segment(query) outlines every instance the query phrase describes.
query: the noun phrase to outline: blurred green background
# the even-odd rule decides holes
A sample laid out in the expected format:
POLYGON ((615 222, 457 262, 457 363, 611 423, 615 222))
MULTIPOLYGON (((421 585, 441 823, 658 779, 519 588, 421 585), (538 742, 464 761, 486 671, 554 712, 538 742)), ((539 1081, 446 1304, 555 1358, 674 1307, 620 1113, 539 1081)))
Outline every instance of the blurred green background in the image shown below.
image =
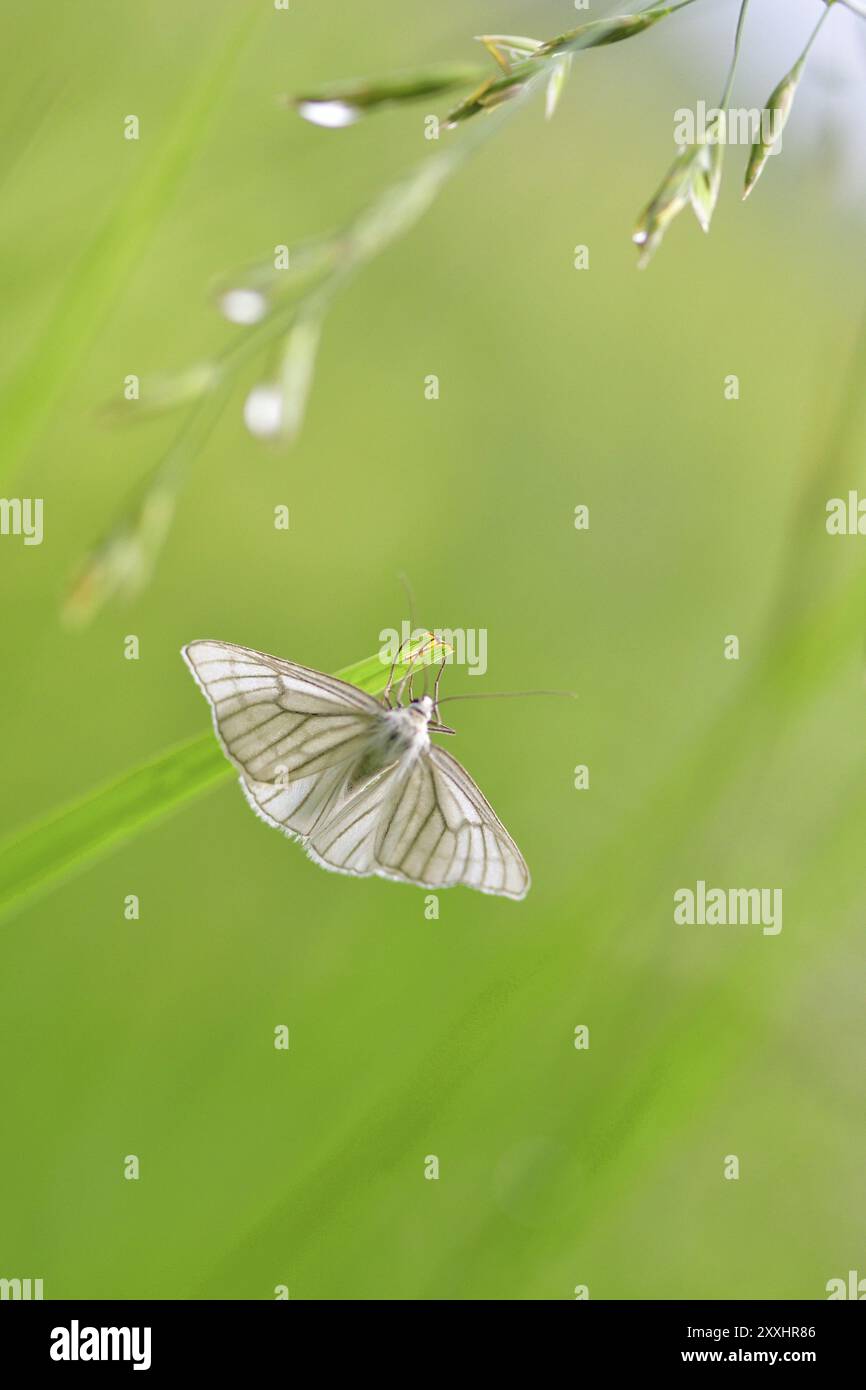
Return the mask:
MULTIPOLYGON (((6 0, 2 67, 3 495, 45 498, 44 545, 2 537, 4 834, 207 727, 210 716, 178 653, 193 637, 222 637, 332 671, 377 649, 379 632, 408 616, 397 573, 409 571, 424 625, 488 629, 489 674, 446 673, 446 693, 543 685, 576 689, 579 700, 453 705, 453 751, 476 777, 528 858, 535 885, 523 905, 457 890, 441 894, 439 921, 425 920, 423 890, 326 874, 252 815, 233 779, 1 924, 0 1276, 43 1277, 46 1297, 269 1298, 280 1283, 299 1299, 567 1299, 584 1283, 593 1298, 823 1298, 826 1280, 866 1266, 863 1108, 864 576, 864 539, 827 537, 823 506, 863 479, 862 209, 853 208, 843 122, 827 123, 814 100, 866 25, 834 13, 808 99, 747 207, 738 202, 745 151, 732 151, 711 237, 684 215, 646 273, 636 272, 629 231, 669 164, 674 108, 719 95, 738 6, 707 0, 628 44, 580 56, 556 119, 546 126, 538 103, 517 114, 449 185, 425 219, 362 274, 329 315, 303 436, 289 452, 262 446, 245 433, 240 409, 250 370, 196 462, 152 585, 130 606, 111 605, 82 633, 59 626, 59 597, 81 556, 175 434, 177 418, 113 429, 100 414, 129 374, 176 370, 232 340, 209 295, 215 276, 338 224, 431 148, 422 139, 427 102, 332 133, 306 125, 273 98, 327 80, 473 56, 473 33, 554 34, 588 16, 559 3, 294 0, 287 14, 263 0, 98 0, 52 9, 6 0), (673 926, 672 892, 700 878, 717 885, 782 887, 785 928, 673 926), (275 504, 291 507, 291 531, 273 530, 275 504), (142 121, 138 143, 121 138, 127 113, 142 121), (740 1181, 723 1180, 725 1155, 740 1156, 740 1181), (125 1155, 139 1155, 141 1180, 123 1180, 125 1155), (590 247, 590 270, 573 270, 574 245, 590 247), (590 506, 590 531, 573 529, 576 504, 590 506), (290 1027, 290 1051, 273 1049, 275 1025, 290 1027), (123 659, 125 635, 139 636, 141 660, 123 659), (740 636, 740 662, 722 658, 729 633, 740 636), (129 893, 140 895, 141 921, 123 919, 129 893), (423 399, 427 374, 440 375, 441 399, 423 399), (573 767, 586 763, 591 789, 574 790, 573 767), (590 1027, 589 1051, 574 1050, 575 1025, 590 1027), (740 401, 723 397, 728 373, 740 376, 740 401), (427 1154, 439 1156, 440 1181, 424 1180, 427 1154)), ((757 106, 797 55, 818 4, 762 6, 744 66, 743 99, 757 106)))

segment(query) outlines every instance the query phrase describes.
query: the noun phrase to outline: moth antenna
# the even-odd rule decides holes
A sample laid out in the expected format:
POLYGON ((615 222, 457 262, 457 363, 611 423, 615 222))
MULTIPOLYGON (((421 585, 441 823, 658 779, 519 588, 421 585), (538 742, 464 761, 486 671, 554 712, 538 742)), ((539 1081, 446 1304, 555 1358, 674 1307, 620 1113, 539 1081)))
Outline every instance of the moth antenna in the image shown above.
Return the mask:
POLYGON ((415 619, 416 615, 416 610, 414 592, 409 579, 405 572, 401 572, 398 576, 399 581, 404 590, 406 597, 409 610, 410 626, 410 631, 414 630, 416 625, 415 619))
POLYGON ((470 700, 496 698, 516 698, 545 696, 575 699, 579 698, 575 692, 558 690, 541 690, 498 692, 478 692, 459 694, 444 697, 439 703, 445 703, 456 700, 470 700))

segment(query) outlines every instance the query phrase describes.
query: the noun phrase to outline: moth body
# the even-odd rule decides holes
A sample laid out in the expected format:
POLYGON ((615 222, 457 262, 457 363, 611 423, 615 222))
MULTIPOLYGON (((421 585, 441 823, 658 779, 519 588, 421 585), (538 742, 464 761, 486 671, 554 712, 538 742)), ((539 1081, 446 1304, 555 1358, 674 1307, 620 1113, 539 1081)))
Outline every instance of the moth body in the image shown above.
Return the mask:
POLYGON ((387 752, 391 755, 389 761, 401 756, 416 757, 430 745, 428 727, 433 711, 433 702, 429 696, 424 696, 405 707, 396 707, 383 711, 383 723, 382 734, 387 752))

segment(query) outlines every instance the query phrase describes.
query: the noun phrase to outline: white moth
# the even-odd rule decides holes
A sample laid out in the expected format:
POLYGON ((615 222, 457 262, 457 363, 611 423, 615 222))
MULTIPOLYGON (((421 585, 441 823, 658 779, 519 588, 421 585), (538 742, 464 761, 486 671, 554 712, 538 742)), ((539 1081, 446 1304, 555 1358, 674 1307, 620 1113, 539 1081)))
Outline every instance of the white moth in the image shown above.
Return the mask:
POLYGON ((218 641, 198 640, 183 648, 183 657, 210 704, 218 741, 237 770, 246 798, 261 819, 301 842, 310 858, 326 869, 357 876, 376 875, 435 889, 462 884, 489 893, 522 900, 530 886, 530 874, 521 853, 470 776, 453 757, 430 741, 430 730, 453 733, 438 722, 437 700, 425 695, 405 705, 390 700, 390 680, 381 701, 339 679, 257 651, 218 641))

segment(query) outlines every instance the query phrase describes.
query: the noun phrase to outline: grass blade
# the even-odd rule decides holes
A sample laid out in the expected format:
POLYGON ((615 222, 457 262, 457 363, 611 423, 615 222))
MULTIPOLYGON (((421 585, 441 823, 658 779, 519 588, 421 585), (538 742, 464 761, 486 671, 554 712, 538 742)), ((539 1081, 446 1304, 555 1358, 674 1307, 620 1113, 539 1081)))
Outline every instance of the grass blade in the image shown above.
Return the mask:
MULTIPOLYGON (((108 850, 133 838, 138 832, 217 785, 238 775, 216 742, 208 721, 207 731, 163 753, 44 818, 0 844, 0 916, 99 857, 108 850)), ((377 653, 334 674, 373 695, 384 689, 388 670, 377 653)), ((451 649, 434 640, 428 660, 441 660, 451 649)), ((406 663, 397 663, 396 676, 406 674, 406 663)))

